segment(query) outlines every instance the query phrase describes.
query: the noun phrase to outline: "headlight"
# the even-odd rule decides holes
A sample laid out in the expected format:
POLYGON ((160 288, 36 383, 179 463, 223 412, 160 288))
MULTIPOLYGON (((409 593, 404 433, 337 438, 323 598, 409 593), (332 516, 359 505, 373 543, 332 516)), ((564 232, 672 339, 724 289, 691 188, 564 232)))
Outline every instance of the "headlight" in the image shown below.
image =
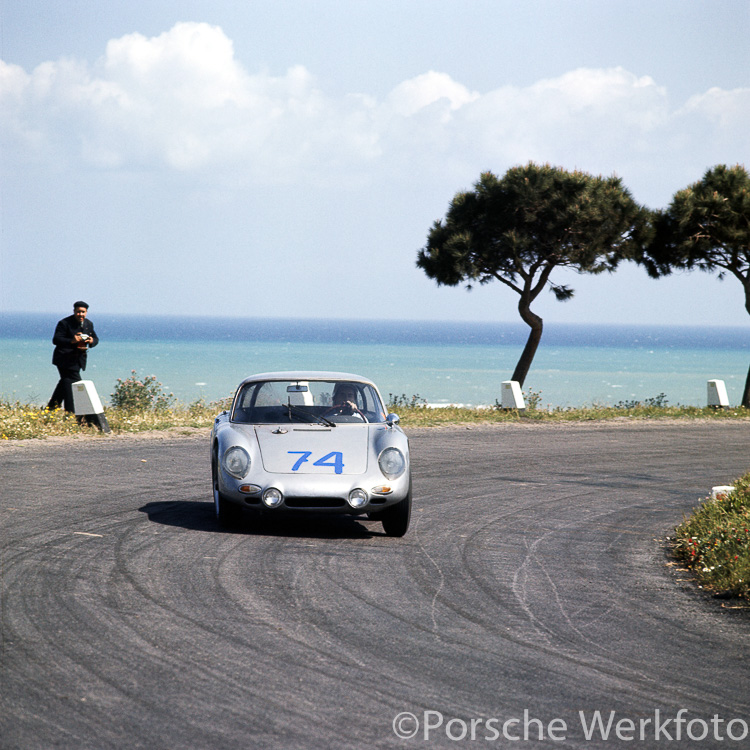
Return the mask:
POLYGON ((389 479, 395 479, 402 475, 406 467, 406 461, 402 452, 398 448, 390 447, 384 450, 380 455, 378 460, 380 469, 385 476, 389 479))
POLYGON ((224 453, 222 461, 224 469, 233 477, 240 479, 247 475, 250 468, 251 462, 250 458, 247 452, 244 448, 237 446, 233 446, 224 453))

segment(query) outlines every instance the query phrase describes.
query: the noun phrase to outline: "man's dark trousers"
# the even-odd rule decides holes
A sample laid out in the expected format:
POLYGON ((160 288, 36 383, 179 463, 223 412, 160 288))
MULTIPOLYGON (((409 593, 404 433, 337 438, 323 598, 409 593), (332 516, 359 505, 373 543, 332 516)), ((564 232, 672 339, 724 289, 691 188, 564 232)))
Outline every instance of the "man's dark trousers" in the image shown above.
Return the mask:
POLYGON ((50 410, 58 408, 62 404, 67 412, 74 412, 74 405, 72 384, 81 380, 80 368, 70 365, 58 365, 57 368, 60 375, 60 379, 56 387, 48 404, 50 410))

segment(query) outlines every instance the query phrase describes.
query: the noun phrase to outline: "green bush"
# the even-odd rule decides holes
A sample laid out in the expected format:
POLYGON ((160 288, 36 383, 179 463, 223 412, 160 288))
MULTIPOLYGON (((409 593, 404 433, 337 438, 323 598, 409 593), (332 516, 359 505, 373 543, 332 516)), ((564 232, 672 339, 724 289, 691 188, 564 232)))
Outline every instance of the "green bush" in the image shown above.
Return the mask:
POLYGON ((165 392, 162 385, 153 375, 144 377, 142 381, 138 379, 136 371, 132 369, 131 376, 124 380, 118 378, 114 391, 111 395, 111 405, 124 411, 154 411, 159 412, 169 410, 174 402, 174 394, 165 392))
POLYGON ((718 593, 750 599, 750 473, 733 482, 734 490, 725 494, 721 494, 715 499, 708 498, 686 521, 677 528, 674 543, 674 554, 691 569, 705 586, 718 593))

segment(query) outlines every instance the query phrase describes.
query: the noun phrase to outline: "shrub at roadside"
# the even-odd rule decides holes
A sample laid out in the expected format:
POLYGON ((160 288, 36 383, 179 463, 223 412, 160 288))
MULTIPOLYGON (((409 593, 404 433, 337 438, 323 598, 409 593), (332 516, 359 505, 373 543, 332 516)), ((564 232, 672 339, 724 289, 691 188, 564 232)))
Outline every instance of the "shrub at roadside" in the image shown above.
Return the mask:
POLYGON ((716 500, 708 498, 694 513, 677 528, 673 547, 675 555, 693 571, 702 585, 717 593, 750 599, 750 473, 733 482, 734 491, 718 495, 716 500))
POLYGON ((389 413, 399 409, 404 410, 426 408, 427 404, 427 400, 416 394, 408 398, 405 393, 400 396, 389 393, 386 406, 389 413))
POLYGON ((132 369, 130 377, 125 380, 118 378, 114 391, 110 396, 112 407, 127 411, 167 411, 174 402, 174 397, 172 393, 167 394, 164 390, 161 383, 153 375, 144 377, 142 381, 138 379, 136 371, 132 369))

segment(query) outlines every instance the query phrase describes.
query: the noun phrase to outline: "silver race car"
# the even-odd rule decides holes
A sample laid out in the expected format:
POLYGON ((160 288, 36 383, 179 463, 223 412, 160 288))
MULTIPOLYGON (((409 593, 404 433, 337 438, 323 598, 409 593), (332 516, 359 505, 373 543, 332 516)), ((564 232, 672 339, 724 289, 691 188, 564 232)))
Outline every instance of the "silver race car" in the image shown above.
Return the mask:
POLYGON ((260 373, 244 380, 237 389, 231 408, 216 417, 211 434, 211 460, 214 503, 219 522, 230 525, 239 521, 243 508, 270 514, 297 512, 367 514, 370 519, 381 521, 386 535, 401 537, 407 532, 411 511, 411 477, 408 440, 394 414, 386 414, 380 393, 372 382, 357 375, 329 372, 293 372, 260 373))

